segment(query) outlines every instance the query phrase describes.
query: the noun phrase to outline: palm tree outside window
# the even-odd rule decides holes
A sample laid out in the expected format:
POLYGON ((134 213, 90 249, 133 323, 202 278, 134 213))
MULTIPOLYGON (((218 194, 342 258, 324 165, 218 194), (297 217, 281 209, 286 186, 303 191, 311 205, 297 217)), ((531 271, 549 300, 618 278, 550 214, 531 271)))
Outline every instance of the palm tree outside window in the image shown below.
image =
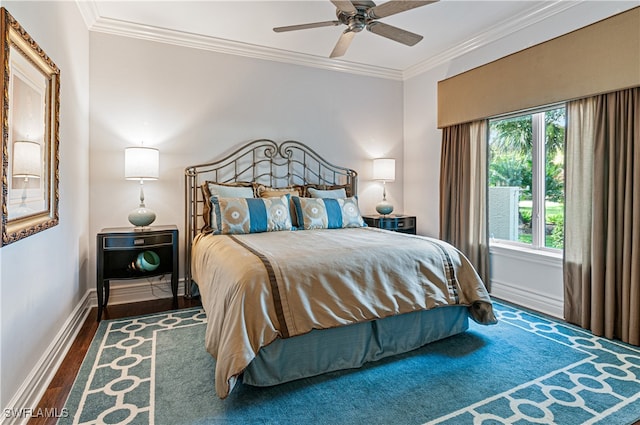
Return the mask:
POLYGON ((564 105, 492 119, 489 122, 489 167, 488 172, 489 198, 489 234, 491 240, 515 244, 525 245, 531 248, 559 250, 563 248, 564 226, 564 157, 566 114, 564 105))

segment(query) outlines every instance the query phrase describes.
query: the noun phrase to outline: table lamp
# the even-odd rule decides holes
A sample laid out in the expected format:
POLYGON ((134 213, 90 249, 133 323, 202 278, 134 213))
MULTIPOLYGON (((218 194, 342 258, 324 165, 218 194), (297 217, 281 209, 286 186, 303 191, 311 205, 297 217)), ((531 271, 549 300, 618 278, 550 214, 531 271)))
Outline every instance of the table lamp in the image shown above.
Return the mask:
POLYGON ((156 213, 145 207, 143 186, 145 180, 157 180, 159 176, 159 150, 154 148, 144 147, 130 147, 125 149, 125 179, 130 180, 140 180, 140 206, 129 213, 128 218, 129 222, 135 226, 140 227, 149 226, 156 219, 156 213))
POLYGON ((376 210, 379 214, 384 215, 390 214, 394 209, 393 205, 386 200, 386 182, 393 182, 395 179, 395 159, 384 158, 373 159, 373 179, 382 181, 383 185, 383 200, 376 205, 376 210))

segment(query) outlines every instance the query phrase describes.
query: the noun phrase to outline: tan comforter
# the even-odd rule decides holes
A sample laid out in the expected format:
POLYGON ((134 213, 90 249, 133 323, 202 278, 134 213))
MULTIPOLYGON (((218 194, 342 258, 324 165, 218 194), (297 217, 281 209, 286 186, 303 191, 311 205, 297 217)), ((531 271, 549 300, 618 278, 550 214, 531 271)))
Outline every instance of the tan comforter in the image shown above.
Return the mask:
POLYGON ((490 299, 482 282, 466 258, 453 247, 438 240, 368 228, 353 229, 288 231, 240 235, 199 235, 194 243, 192 258, 193 277, 199 286, 202 302, 208 318, 206 337, 206 347, 216 360, 216 392, 222 398, 226 397, 236 383, 237 378, 253 359, 260 348, 280 337, 284 338, 306 333, 314 329, 324 329, 414 311, 455 304, 467 305, 474 320, 486 324, 495 323, 490 299))

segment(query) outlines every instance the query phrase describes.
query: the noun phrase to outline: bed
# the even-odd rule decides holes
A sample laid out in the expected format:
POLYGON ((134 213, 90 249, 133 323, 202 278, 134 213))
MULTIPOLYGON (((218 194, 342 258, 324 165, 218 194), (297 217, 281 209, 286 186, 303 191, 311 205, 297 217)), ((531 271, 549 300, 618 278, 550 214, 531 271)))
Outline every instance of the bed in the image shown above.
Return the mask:
POLYGON ((239 380, 249 385, 268 386, 338 370, 359 367, 365 363, 418 348, 422 345, 466 331, 469 318, 483 324, 496 323, 487 291, 471 264, 457 249, 439 240, 365 227, 357 203, 357 173, 353 170, 333 165, 304 144, 294 141, 280 143, 262 139, 250 142, 216 161, 188 167, 185 172, 186 204, 186 280, 185 291, 187 298, 198 291, 208 319, 205 346, 216 361, 215 386, 218 397, 226 398, 239 380))

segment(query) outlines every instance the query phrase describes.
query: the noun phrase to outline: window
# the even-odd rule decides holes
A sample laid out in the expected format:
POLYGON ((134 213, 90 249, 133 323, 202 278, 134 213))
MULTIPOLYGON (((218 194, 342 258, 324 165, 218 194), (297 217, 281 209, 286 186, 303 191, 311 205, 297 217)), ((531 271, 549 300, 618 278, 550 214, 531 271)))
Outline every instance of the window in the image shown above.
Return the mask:
POLYGON ((536 249, 562 249, 564 233, 564 153, 566 117, 565 108, 556 106, 534 112, 489 120, 489 232, 492 240, 523 244, 536 249))

